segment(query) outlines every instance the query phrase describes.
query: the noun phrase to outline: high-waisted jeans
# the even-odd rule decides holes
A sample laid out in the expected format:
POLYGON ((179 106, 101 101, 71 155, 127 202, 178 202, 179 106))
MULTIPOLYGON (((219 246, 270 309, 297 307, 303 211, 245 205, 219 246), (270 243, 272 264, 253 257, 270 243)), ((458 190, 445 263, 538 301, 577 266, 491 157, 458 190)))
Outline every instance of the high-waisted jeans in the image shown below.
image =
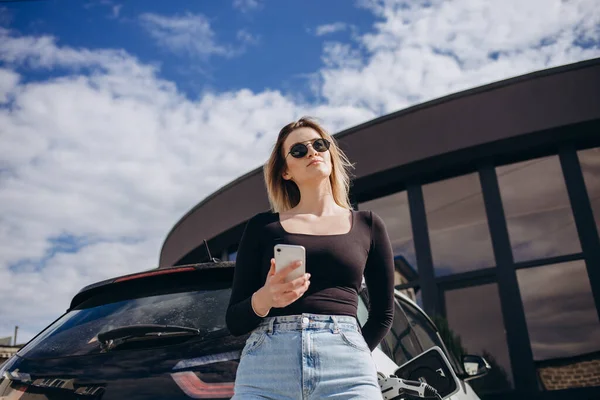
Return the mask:
POLYGON ((232 400, 278 399, 308 400, 328 398, 337 399, 383 399, 378 385, 376 365, 354 317, 310 314, 297 315, 265 318, 261 323, 250 335, 242 352, 235 383, 235 394, 232 400))

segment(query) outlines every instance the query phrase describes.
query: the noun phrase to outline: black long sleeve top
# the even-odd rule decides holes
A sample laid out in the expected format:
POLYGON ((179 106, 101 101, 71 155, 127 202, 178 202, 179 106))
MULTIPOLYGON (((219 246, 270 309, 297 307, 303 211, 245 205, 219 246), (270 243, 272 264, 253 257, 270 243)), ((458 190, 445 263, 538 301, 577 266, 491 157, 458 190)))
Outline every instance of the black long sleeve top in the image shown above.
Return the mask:
POLYGON ((274 257, 274 245, 279 244, 292 244, 305 246, 306 252, 306 272, 311 274, 311 283, 308 290, 298 300, 283 308, 271 308, 268 317, 306 313, 357 316, 358 295, 363 275, 369 292, 370 307, 367 321, 361 330, 367 344, 372 351, 388 332, 393 322, 394 298, 394 263, 391 245, 383 220, 374 212, 352 210, 352 225, 350 231, 344 234, 322 235, 291 233, 284 230, 277 213, 267 212, 256 214, 247 223, 238 248, 231 298, 226 315, 227 326, 233 335, 242 335, 257 327, 262 319, 252 310, 251 295, 264 285, 270 266, 270 259, 274 257))

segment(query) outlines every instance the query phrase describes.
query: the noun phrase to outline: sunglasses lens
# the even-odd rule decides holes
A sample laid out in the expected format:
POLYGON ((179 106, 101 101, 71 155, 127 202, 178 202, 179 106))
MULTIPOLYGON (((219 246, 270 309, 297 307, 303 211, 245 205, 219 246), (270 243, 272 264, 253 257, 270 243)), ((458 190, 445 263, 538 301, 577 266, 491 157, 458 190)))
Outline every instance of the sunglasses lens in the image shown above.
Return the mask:
POLYGON ((313 143, 313 147, 316 151, 321 152, 328 150, 329 146, 329 142, 324 139, 318 139, 314 142, 313 143))
POLYGON ((307 146, 303 145, 305 144, 296 144, 291 148, 290 153, 293 157, 297 158, 301 158, 303 157, 307 154, 308 150, 307 146))

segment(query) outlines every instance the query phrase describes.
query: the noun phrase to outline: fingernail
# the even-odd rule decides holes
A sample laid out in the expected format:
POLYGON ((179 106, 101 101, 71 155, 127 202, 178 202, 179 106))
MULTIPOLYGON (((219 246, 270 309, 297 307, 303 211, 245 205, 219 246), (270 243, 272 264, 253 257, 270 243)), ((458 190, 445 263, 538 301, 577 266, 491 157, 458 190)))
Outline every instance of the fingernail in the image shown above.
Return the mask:
POLYGON ((306 279, 309 279, 311 276, 311 274, 309 273, 306 274, 306 279))

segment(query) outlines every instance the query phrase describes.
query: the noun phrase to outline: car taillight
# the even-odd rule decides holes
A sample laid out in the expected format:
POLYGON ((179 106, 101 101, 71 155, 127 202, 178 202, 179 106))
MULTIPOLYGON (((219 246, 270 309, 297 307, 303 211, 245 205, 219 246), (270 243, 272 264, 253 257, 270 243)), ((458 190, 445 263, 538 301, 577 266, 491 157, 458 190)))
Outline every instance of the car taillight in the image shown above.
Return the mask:
MULTIPOLYGON (((13 383, 8 389, 8 394, 5 390, 2 397, 0 397, 3 400, 18 400, 22 398, 26 393, 27 391, 27 385, 25 385, 17 383, 13 383)), ((2 385, 0 385, 0 389, 2 389, 2 385)))
POLYGON ((198 399, 228 399, 234 396, 234 384, 235 376, 240 355, 240 351, 229 352, 209 355, 191 359, 181 360, 175 366, 171 375, 175 382, 185 394, 191 398, 198 399))
POLYGON ((194 372, 186 371, 187 372, 172 373, 171 375, 176 383, 184 392, 188 397, 196 399, 230 399, 234 394, 234 382, 218 383, 208 383, 201 380, 194 372))

